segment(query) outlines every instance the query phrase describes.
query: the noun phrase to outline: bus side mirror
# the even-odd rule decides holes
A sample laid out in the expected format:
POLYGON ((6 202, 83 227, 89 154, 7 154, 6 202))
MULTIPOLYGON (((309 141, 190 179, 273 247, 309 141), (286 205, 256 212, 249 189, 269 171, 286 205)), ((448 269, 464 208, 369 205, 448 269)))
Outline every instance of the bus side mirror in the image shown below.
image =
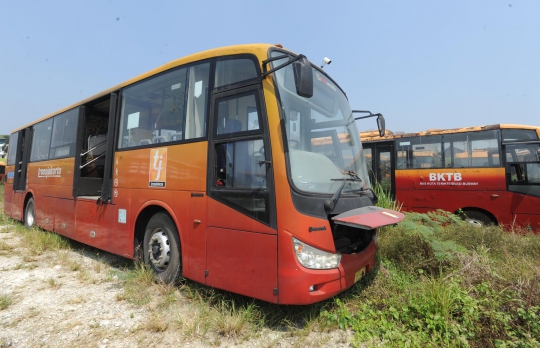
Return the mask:
POLYGON ((377 118, 377 123, 380 137, 383 137, 385 134, 385 120, 383 115, 382 114, 378 114, 380 115, 377 118))
POLYGON ((302 55, 302 57, 293 63, 293 67, 295 83, 296 87, 296 93, 300 96, 307 98, 311 98, 313 95, 313 70, 309 62, 306 57, 302 55))

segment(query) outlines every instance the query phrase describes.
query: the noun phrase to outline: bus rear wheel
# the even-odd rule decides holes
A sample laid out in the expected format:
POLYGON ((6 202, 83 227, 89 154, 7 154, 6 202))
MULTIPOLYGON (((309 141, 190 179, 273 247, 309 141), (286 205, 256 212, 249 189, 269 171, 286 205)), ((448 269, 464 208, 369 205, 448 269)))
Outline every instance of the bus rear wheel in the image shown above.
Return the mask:
POLYGON ((479 227, 483 226, 492 225, 494 224, 494 221, 485 214, 477 211, 464 211, 463 214, 463 219, 467 222, 475 226, 479 226, 479 227))
POLYGON ((143 244, 143 253, 145 263, 150 266, 154 272, 156 280, 168 284, 178 284, 182 277, 181 256, 178 230, 170 216, 163 212, 159 212, 151 217, 146 227, 143 244))
POLYGON ((27 229, 29 229, 34 225, 35 219, 35 206, 33 197, 31 197, 28 201, 25 208, 24 217, 24 224, 27 229))

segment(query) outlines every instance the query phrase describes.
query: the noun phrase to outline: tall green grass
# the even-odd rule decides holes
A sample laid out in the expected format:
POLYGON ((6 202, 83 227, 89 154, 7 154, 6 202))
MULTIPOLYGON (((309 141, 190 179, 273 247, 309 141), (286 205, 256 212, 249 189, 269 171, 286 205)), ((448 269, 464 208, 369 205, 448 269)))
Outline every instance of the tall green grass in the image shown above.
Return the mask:
MULTIPOLYGON (((540 236, 521 231, 510 233, 496 226, 479 228, 463 222, 459 217, 445 211, 438 211, 427 214, 407 213, 405 220, 396 227, 388 227, 381 230, 379 240, 379 270, 372 283, 362 288, 353 289, 354 295, 342 295, 332 300, 333 304, 321 313, 321 326, 348 329, 354 331, 354 346, 377 345, 399 346, 502 347, 540 347, 540 236)), ((392 209, 396 207, 383 192, 378 192, 379 204, 392 209)))
POLYGON ((380 183, 376 182, 372 185, 372 189, 376 196, 377 196, 378 200, 377 206, 393 210, 400 211, 402 206, 403 205, 393 200, 392 199, 390 194, 391 193, 384 189, 384 188, 380 183))

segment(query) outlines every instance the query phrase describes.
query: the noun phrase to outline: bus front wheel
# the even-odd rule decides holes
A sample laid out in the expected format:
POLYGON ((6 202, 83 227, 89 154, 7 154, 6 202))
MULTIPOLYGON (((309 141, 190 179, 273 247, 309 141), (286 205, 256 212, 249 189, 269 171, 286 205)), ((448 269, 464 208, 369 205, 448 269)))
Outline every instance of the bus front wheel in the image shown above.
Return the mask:
POLYGON ((31 197, 28 201, 25 208, 24 217, 24 224, 27 229, 29 229, 34 225, 35 219, 35 206, 33 197, 31 197))
POLYGON ((146 227, 143 244, 144 262, 151 267, 154 272, 157 281, 161 281, 167 284, 178 284, 182 277, 181 258, 179 236, 178 231, 172 219, 165 212, 159 212, 152 216, 146 227))
POLYGON ((471 224, 476 226, 480 226, 493 225, 494 223, 486 214, 476 211, 464 211, 463 213, 463 217, 465 221, 471 224))

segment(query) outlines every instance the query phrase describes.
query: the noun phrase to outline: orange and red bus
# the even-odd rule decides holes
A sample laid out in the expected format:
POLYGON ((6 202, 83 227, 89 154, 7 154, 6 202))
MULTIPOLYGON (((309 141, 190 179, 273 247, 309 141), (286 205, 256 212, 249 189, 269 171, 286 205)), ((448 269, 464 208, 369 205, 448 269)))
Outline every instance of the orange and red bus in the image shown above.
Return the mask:
POLYGON ((304 58, 277 45, 256 44, 219 48, 195 54, 176 60, 15 130, 10 136, 4 209, 8 216, 101 249, 132 259, 140 258, 153 269, 157 278, 168 283, 177 283, 184 277, 214 287, 279 304, 308 304, 328 298, 350 287, 375 265, 377 227, 400 222, 404 214, 375 207, 376 198, 370 188, 362 147, 351 109, 343 91, 325 72, 304 58), (312 139, 329 138, 334 153, 328 156, 312 144, 312 139), (338 135, 347 134, 343 141, 336 139, 338 135))
POLYGON ((396 134, 389 132, 383 138, 373 132, 360 132, 371 178, 379 182, 403 205, 403 211, 427 212, 438 209, 463 213, 468 222, 480 224, 520 225, 536 232, 540 232, 540 127, 508 124, 493 125, 444 130, 430 130, 418 133, 396 134))
POLYGON ((0 184, 3 184, 4 180, 6 164, 5 162, 0 162, 0 184))

